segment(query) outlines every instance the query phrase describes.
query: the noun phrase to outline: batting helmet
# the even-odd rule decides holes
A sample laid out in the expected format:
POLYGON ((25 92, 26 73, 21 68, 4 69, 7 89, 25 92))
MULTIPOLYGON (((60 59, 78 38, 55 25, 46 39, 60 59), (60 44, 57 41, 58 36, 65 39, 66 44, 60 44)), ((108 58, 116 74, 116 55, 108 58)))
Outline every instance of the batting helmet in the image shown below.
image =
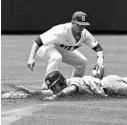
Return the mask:
POLYGON ((59 84, 59 86, 67 85, 66 84, 66 80, 62 73, 61 73, 58 71, 54 71, 50 73, 45 77, 45 83, 47 84, 48 88, 50 88, 51 89, 54 85, 59 84))

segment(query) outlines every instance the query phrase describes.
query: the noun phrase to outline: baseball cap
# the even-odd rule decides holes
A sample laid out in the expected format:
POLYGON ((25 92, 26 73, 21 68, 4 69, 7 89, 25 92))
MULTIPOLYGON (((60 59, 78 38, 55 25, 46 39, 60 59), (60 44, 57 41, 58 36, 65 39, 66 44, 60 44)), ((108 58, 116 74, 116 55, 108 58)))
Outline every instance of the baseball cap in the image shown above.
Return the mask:
POLYGON ((81 11, 78 11, 74 13, 72 17, 72 22, 74 22, 80 25, 86 25, 86 26, 90 25, 87 21, 87 14, 81 11))

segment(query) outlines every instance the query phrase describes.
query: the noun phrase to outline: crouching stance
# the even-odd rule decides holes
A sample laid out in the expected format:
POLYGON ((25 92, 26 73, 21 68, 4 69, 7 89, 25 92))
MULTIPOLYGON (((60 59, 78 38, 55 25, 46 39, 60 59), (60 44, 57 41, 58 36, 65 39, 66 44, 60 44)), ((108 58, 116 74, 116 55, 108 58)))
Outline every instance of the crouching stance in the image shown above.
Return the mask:
POLYGON ((29 69, 30 68, 33 72, 35 64, 35 59, 36 55, 40 57, 43 61, 47 63, 46 74, 45 76, 49 73, 53 71, 58 71, 59 67, 61 63, 62 62, 69 65, 73 67, 72 75, 70 76, 75 77, 83 77, 87 66, 87 59, 85 55, 84 55, 78 50, 77 49, 84 46, 85 45, 89 46, 95 52, 97 57, 96 64, 100 67, 102 67, 104 64, 104 50, 100 43, 96 40, 94 36, 86 29, 86 26, 90 25, 87 21, 87 14, 83 12, 79 11, 76 11, 72 16, 71 22, 65 23, 66 24, 61 24, 54 26, 50 29, 44 33, 39 35, 32 45, 31 50, 27 64, 29 69))

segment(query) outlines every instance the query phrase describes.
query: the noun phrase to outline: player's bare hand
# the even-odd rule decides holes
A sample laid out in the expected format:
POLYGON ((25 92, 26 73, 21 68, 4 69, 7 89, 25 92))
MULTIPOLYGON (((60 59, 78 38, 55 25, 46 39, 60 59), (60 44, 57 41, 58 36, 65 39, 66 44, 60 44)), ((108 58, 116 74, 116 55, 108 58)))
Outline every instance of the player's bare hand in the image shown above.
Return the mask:
POLYGON ((30 70, 33 71, 34 69, 35 63, 35 59, 29 59, 27 63, 28 68, 32 69, 30 70))

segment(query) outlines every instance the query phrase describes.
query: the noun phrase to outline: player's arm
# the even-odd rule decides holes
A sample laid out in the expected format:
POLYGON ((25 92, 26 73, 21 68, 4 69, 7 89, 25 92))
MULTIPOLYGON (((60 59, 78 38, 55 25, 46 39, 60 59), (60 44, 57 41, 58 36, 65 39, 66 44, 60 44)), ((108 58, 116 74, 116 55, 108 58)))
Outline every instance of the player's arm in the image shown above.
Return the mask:
POLYGON ((86 44, 90 47, 96 52, 97 56, 97 64, 101 66, 103 66, 104 60, 104 52, 103 48, 98 41, 94 38, 90 32, 87 31, 83 34, 85 34, 84 40, 86 41, 85 44, 86 44))
POLYGON ((98 86, 94 88, 93 87, 93 92, 98 95, 103 97, 107 97, 107 95, 105 93, 103 88, 101 87, 103 86, 98 86))
POLYGON ((91 48, 96 52, 97 56, 97 63, 99 66, 103 66, 104 62, 104 52, 102 46, 98 43, 95 47, 91 48))
POLYGON ((37 38, 34 42, 32 46, 31 50, 28 61, 27 62, 28 67, 31 69, 32 72, 35 64, 35 57, 36 53, 40 46, 44 45, 43 44, 42 39, 41 41, 40 37, 37 37, 37 38))
POLYGON ((52 96, 44 98, 43 100, 54 100, 58 98, 59 98, 70 95, 71 94, 77 90, 77 86, 76 85, 72 85, 70 86, 69 86, 64 89, 60 92, 56 94, 53 94, 52 96))

